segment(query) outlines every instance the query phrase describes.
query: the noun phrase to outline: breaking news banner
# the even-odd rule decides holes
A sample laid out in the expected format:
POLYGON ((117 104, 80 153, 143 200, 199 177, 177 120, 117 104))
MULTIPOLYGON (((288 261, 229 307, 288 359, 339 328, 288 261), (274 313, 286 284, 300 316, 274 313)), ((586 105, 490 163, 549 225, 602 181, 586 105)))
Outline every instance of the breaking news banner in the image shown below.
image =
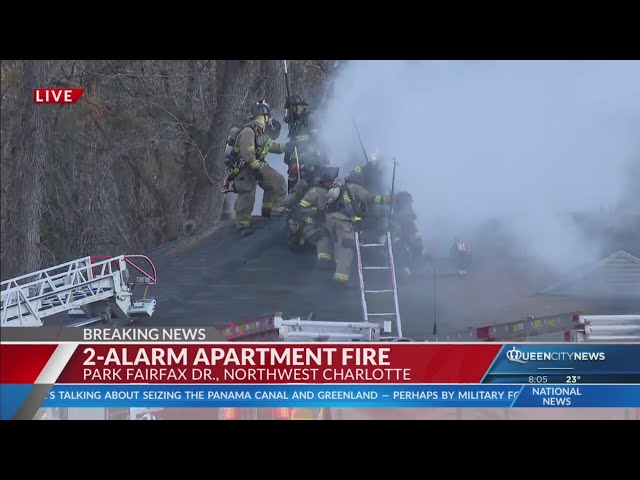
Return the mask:
POLYGON ((2 419, 31 418, 39 408, 102 407, 144 408, 243 407, 341 408, 490 407, 508 408, 527 407, 577 407, 640 408, 640 344, 519 344, 473 343, 469 344, 419 343, 242 343, 201 341, 196 333, 191 341, 166 341, 165 329, 147 329, 145 341, 140 338, 105 340, 106 331, 79 338, 82 329, 73 329, 75 340, 2 342, 0 363, 2 419))

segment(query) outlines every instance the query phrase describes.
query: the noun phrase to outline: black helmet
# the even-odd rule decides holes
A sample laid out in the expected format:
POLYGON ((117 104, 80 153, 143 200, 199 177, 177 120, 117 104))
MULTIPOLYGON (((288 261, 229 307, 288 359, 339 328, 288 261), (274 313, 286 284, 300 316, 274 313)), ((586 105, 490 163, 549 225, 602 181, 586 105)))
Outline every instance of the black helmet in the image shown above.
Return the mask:
POLYGON ((324 167, 318 176, 318 184, 332 184, 337 177, 338 177, 340 168, 338 167, 324 167))
POLYGON ((309 105, 304 99, 304 98, 299 95, 292 95, 287 101, 286 108, 301 105, 305 106, 309 106, 309 105))
POLYGON ((397 207, 400 207, 405 206, 411 204, 413 200, 411 194, 405 191, 401 191, 403 192, 398 192, 395 197, 395 202, 397 207))
POLYGON ((261 100, 261 101, 256 103, 251 107, 251 111, 250 118, 254 118, 260 115, 271 115, 271 110, 269 104, 265 100, 261 100))

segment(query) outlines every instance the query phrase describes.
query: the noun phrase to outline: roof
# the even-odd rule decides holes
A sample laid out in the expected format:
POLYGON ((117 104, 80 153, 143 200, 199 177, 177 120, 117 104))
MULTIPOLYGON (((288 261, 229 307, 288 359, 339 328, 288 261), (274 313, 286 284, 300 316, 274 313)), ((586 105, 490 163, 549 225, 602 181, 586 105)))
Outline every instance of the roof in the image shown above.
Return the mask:
MULTIPOLYGON (((149 290, 149 296, 159 300, 153 318, 136 320, 153 325, 225 326, 230 323, 280 312, 284 318, 306 318, 312 311, 317 321, 362 321, 362 309, 359 287, 339 291, 330 284, 333 271, 316 270, 314 251, 293 253, 287 249, 287 226, 283 219, 255 219, 255 234, 242 238, 230 224, 221 224, 202 234, 180 240, 149 253, 158 270, 158 285, 149 290)), ((506 256, 492 256, 485 259, 477 256, 466 277, 460 277, 454 267, 448 265, 447 258, 437 258, 437 274, 429 266, 422 276, 400 283, 398 292, 404 335, 416 338, 431 334, 436 316, 438 334, 476 326, 490 325, 565 312, 591 311, 582 299, 533 296, 541 276, 530 274, 536 269, 533 265, 518 266, 506 256), (434 273, 438 275, 434 286, 434 273)), ((381 311, 375 305, 369 304, 371 311, 381 311)), ((352 278, 357 285, 357 274, 352 278)))
MULTIPOLYGON (((353 288, 345 290, 334 288, 331 281, 333 270, 316 270, 314 250, 292 253, 287 246, 287 225, 283 218, 262 219, 254 218, 255 233, 247 237, 241 237, 231 222, 223 222, 203 231, 169 243, 147 253, 157 267, 159 283, 149 288, 147 296, 158 301, 153 318, 136 318, 136 326, 195 326, 218 327, 279 313, 285 318, 307 318, 311 312, 318 321, 362 321, 362 304, 355 274, 353 288)), ((399 282, 398 293, 404 335, 413 338, 424 338, 431 335, 437 322, 437 334, 441 335, 473 327, 492 325, 570 312, 610 313, 611 305, 601 306, 598 300, 585 297, 550 295, 537 295, 540 281, 551 284, 554 274, 532 259, 513 260, 510 256, 489 250, 483 255, 474 255, 468 275, 461 278, 446 257, 436 257, 435 270, 429 266, 420 274, 406 282, 399 282)), ((70 321, 66 314, 47 318, 47 326, 63 325, 70 321)), ((142 288, 133 293, 136 299, 144 293, 142 288)), ((371 311, 380 311, 374 304, 368 303, 371 311)))
POLYGON ((622 249, 593 264, 587 266, 575 272, 563 280, 540 291, 540 295, 549 295, 585 297, 604 299, 640 299, 640 259, 622 249))

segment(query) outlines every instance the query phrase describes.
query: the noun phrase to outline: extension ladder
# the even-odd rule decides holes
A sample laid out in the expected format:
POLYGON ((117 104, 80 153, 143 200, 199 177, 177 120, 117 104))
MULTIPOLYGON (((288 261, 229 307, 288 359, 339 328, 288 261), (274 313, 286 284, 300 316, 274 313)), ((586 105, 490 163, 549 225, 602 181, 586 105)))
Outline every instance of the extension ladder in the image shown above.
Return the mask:
POLYGON ((130 320, 135 317, 152 316, 156 303, 156 299, 133 300, 133 285, 141 283, 148 285, 156 285, 156 270, 149 258, 139 255, 112 257, 85 257, 1 282, 1 303, 0 326, 5 327, 33 327, 42 326, 46 317, 80 308, 89 319, 84 324, 94 323, 99 320, 107 321, 114 317, 130 320), (150 264, 153 273, 148 273, 134 262, 134 258, 142 258, 150 264), (144 275, 130 279, 128 265, 144 275))
POLYGON ((360 234, 356 232, 355 237, 358 271, 364 322, 368 323, 377 320, 382 320, 384 324, 384 332, 391 331, 393 323, 395 323, 397 339, 403 337, 399 306, 391 237, 391 233, 387 231, 384 243, 363 243, 360 234), (384 257, 384 265, 371 265, 369 255, 363 254, 363 249, 367 249, 367 252, 382 252, 377 258, 384 257), (376 310, 372 311, 370 307, 372 303, 376 310))

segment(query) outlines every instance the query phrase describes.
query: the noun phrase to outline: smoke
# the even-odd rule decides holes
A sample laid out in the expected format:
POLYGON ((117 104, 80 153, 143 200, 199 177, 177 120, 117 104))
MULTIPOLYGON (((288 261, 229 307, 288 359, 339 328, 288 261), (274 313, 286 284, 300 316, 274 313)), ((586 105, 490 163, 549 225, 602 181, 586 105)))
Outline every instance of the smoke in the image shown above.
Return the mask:
POLYGON ((637 163, 640 152, 640 61, 355 61, 344 64, 335 81, 334 94, 322 113, 324 133, 333 164, 343 166, 343 174, 355 162, 364 160, 353 124, 354 118, 369 152, 376 146, 387 159, 386 167, 391 167, 390 157, 397 157, 396 190, 411 191, 427 247, 442 251, 450 245, 454 234, 469 238, 486 225, 503 225, 522 255, 532 255, 556 269, 565 270, 595 259, 600 254, 597 242, 586 237, 575 224, 571 214, 614 208, 634 189, 640 190, 636 181, 629 182, 629 165, 637 163))

